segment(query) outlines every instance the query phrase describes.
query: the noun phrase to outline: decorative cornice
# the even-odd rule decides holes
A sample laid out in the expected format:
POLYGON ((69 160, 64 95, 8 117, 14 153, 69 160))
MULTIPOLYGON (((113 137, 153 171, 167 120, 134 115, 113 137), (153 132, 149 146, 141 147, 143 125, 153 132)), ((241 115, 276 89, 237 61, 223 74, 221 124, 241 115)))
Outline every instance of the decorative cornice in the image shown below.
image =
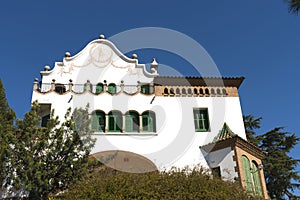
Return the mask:
POLYGON ((166 86, 209 86, 230 87, 234 87, 239 88, 241 84, 245 78, 243 77, 230 78, 226 77, 194 77, 186 76, 188 77, 164 76, 158 76, 154 78, 154 83, 155 85, 166 86))

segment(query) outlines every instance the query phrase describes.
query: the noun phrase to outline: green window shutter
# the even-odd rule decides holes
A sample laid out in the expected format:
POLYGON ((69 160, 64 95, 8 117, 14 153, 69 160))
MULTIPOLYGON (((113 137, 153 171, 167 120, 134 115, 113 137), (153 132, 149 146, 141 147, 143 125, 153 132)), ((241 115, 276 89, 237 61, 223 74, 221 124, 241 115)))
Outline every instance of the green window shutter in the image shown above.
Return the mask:
POLYGON ((148 85, 142 85, 141 88, 141 92, 144 94, 150 94, 150 85, 146 84, 148 85))
POLYGON ((129 114, 125 116, 125 131, 128 132, 133 132, 133 119, 131 115, 129 114))
POLYGON ((101 84, 97 84, 96 87, 96 94, 99 94, 103 92, 103 85, 101 84))
POLYGON ((155 115, 151 113, 147 112, 143 114, 142 117, 142 124, 143 122, 142 127, 144 132, 153 132, 157 131, 154 129, 156 129, 155 124, 155 115))
POLYGON ((105 113, 101 111, 97 111, 92 114, 91 123, 91 127, 92 131, 99 132, 105 132, 105 113))
POLYGON ((115 94, 116 92, 116 85, 115 84, 112 84, 108 85, 108 92, 111 94, 115 94))
POLYGON ((99 130, 99 126, 98 117, 95 112, 94 114, 93 112, 91 122, 91 127, 92 131, 98 131, 99 130))
POLYGON ((252 162, 252 172, 254 184, 256 194, 259 196, 262 196, 262 190, 260 178, 259 174, 259 170, 256 164, 257 163, 252 162))
POLYGON ((118 113, 110 113, 108 117, 109 124, 108 125, 108 131, 111 132, 121 132, 122 128, 122 114, 117 112, 118 113))
POLYGON ((251 194, 253 194, 252 179, 250 169, 250 164, 249 159, 245 156, 243 154, 242 159, 242 163, 244 175, 244 179, 246 184, 246 190, 251 194))
POLYGON ((115 129, 116 125, 116 120, 115 116, 111 115, 109 117, 109 122, 108 131, 115 131, 116 127, 115 129))
POLYGON ((209 129, 209 123, 208 110, 206 109, 194 109, 193 112, 194 116, 194 120, 195 130, 199 132, 201 132, 208 131, 209 129))

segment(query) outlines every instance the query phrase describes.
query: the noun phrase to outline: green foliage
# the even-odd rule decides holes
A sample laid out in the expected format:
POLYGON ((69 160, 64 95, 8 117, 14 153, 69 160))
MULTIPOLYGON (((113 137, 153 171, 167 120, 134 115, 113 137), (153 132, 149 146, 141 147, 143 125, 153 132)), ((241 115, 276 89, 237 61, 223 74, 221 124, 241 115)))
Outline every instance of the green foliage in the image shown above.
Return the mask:
POLYGON ((297 144, 300 139, 296 137, 296 135, 288 132, 284 132, 282 127, 277 127, 270 131, 266 133, 257 136, 254 130, 260 128, 260 123, 261 117, 256 119, 253 115, 243 116, 246 131, 247 139, 251 142, 255 144, 262 150, 267 153, 266 157, 263 160, 264 170, 266 181, 267 189, 270 197, 276 199, 285 199, 286 196, 290 199, 296 199, 300 197, 292 194, 293 190, 300 187, 299 180, 300 182, 300 177, 295 170, 300 161, 288 156, 288 154, 297 144))
POLYGON ((5 183, 9 184, 10 176, 12 175, 11 170, 11 159, 10 159, 13 152, 12 145, 13 142, 14 144, 14 129, 13 125, 15 118, 15 114, 13 110, 9 107, 6 97, 4 88, 1 79, 0 81, 0 183, 5 183))
POLYGON ((289 12, 294 14, 298 15, 300 8, 300 0, 288 0, 289 8, 289 12))
POLYGON ((79 180, 82 175, 86 173, 87 162, 89 154, 94 143, 90 136, 88 110, 76 109, 71 117, 70 109, 66 112, 64 122, 60 123, 58 117, 54 117, 54 112, 52 111, 51 117, 47 124, 47 128, 39 126, 40 122, 40 118, 38 115, 40 108, 37 102, 34 102, 30 112, 26 113, 25 118, 17 121, 16 130, 16 134, 18 141, 15 145, 14 150, 14 166, 17 175, 14 181, 14 185, 18 188, 22 187, 29 192, 29 199, 47 199, 49 194, 54 194, 68 188, 79 180))
POLYGON ((295 134, 290 134, 292 133, 282 131, 284 127, 278 127, 262 135, 260 144, 259 146, 262 150, 267 152, 267 157, 263 160, 267 186, 270 197, 278 199, 285 199, 285 195, 291 199, 295 197, 290 191, 296 188, 300 189, 300 177, 297 172, 294 171, 296 166, 300 162, 287 155, 290 151, 298 142, 300 138, 297 138, 295 134), (293 179, 297 184, 292 182, 293 179))
POLYGON ((225 182, 218 178, 214 179, 202 169, 198 169, 190 170, 186 169, 182 170, 174 170, 166 172, 157 172, 138 174, 120 172, 103 166, 101 169, 89 175, 70 190, 54 198, 57 199, 72 200, 81 199, 94 200, 99 199, 108 200, 145 199, 145 200, 154 199, 168 200, 197 199, 229 199, 227 200, 234 199, 254 199, 253 197, 249 197, 239 184, 230 182, 225 182))
POLYGON ((255 136, 254 135, 256 134, 254 130, 260 128, 260 125, 262 117, 256 118, 253 117, 255 116, 249 115, 245 116, 243 116, 243 118, 246 134, 247 140, 252 143, 258 146, 259 140, 260 139, 255 136))

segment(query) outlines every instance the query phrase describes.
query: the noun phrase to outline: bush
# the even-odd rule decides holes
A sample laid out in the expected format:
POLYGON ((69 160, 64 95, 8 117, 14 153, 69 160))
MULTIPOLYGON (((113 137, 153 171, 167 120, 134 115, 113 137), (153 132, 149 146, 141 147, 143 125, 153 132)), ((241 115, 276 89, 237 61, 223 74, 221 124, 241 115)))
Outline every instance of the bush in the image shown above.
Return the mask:
POLYGON ((245 199, 255 199, 248 196, 238 183, 226 182, 216 178, 212 179, 212 177, 202 169, 186 170, 176 170, 176 169, 166 172, 155 172, 140 174, 130 174, 113 170, 104 167, 99 170, 90 174, 83 180, 70 190, 60 195, 55 197, 55 199, 78 200, 88 199, 91 200, 101 199, 106 200, 119 200, 134 199, 138 200, 161 199, 165 200, 204 199, 232 199, 236 200, 245 199))

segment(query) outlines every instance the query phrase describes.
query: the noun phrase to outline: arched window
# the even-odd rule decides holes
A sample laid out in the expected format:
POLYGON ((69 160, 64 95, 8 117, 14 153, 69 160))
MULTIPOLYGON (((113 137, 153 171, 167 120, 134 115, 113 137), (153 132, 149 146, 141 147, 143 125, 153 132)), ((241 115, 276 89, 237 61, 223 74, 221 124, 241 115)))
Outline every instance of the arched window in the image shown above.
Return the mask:
POLYGON ((91 127, 92 131, 99 132, 105 132, 105 113, 103 111, 97 110, 98 111, 94 111, 91 116, 91 120, 92 122, 91 127))
POLYGON ((222 94, 225 95, 226 95, 226 89, 222 89, 222 94))
POLYGON ((96 88, 95 93, 98 94, 102 93, 103 91, 103 84, 102 83, 98 83, 96 86, 96 88))
POLYGON ((174 89, 172 87, 170 90, 170 94, 172 95, 176 94, 174 92, 174 89))
POLYGON ((254 161, 252 161, 252 173, 254 185, 254 187, 256 195, 261 196, 262 196, 262 190, 260 178, 259 174, 259 170, 260 170, 256 162, 254 161))
POLYGON ((180 95, 178 94, 180 94, 180 89, 178 88, 176 88, 176 94, 180 95))
POLYGON ((168 88, 164 88, 164 94, 169 94, 168 88))
POLYGON ((210 93, 209 94, 209 89, 207 87, 205 90, 205 94, 209 95, 210 93))
POLYGON ((142 131, 145 132, 156 132, 156 124, 155 113, 151 111, 146 111, 142 113, 142 131))
POLYGON ((149 84, 143 84, 145 85, 141 85, 141 93, 146 94, 153 94, 154 90, 153 92, 153 87, 149 84))
POLYGON ((188 94, 191 95, 192 93, 192 91, 189 87, 188 89, 188 94))
POLYGON ((193 88, 195 89, 193 90, 195 95, 199 94, 198 93, 197 88, 193 88))
POLYGON ((218 95, 222 94, 221 93, 219 88, 216 90, 218 95))
POLYGON ((212 87, 211 92, 212 93, 210 94, 215 95, 215 91, 212 87))
POLYGON ((204 93, 202 88, 201 87, 199 91, 202 96, 204 93))
POLYGON ((112 83, 111 82, 108 86, 108 93, 112 94, 116 94, 116 84, 112 83))
POLYGON ((66 86, 65 88, 64 84, 56 83, 55 86, 55 92, 60 93, 58 94, 62 94, 66 92, 66 86))
MULTIPOLYGON (((87 83, 85 83, 83 87, 83 92, 86 92, 88 88, 87 87, 87 83)), ((92 91, 92 85, 90 83, 90 87, 89 90, 92 91)))
POLYGON ((108 113, 108 131, 111 132, 121 132, 122 130, 122 113, 119 111, 112 111, 108 113))
POLYGON ((185 95, 186 95, 186 89, 184 87, 182 90, 182 94, 185 95))
POLYGON ((248 158, 244 155, 242 157, 242 165, 244 174, 244 178, 243 176, 246 185, 246 189, 249 193, 253 194, 252 178, 251 175, 250 166, 250 162, 248 158))
POLYGON ((128 132, 138 132, 139 130, 139 114, 135 111, 128 111, 125 115, 125 131, 128 132))

